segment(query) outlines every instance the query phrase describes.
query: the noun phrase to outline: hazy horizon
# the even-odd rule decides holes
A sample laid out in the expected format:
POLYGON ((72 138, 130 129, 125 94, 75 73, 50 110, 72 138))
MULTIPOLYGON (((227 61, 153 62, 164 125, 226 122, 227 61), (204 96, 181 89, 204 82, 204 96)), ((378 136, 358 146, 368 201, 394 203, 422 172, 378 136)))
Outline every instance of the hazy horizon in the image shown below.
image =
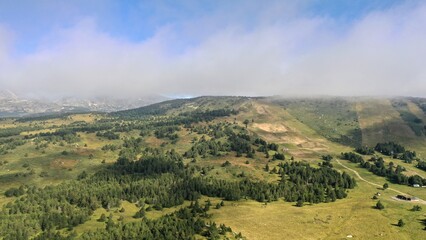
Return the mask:
POLYGON ((426 1, 366 1, 321 1, 317 0, 291 1, 129 1, 39 1, 19 0, 15 1, 0 1, 0 89, 13 91, 20 95, 50 98, 75 97, 94 97, 135 98, 158 95, 171 98, 213 95, 267 96, 409 96, 426 97, 426 69, 423 57, 426 51, 426 1))
POLYGON ((0 90, 0 95, 3 95, 3 92, 10 92, 15 95, 19 99, 37 100, 50 102, 51 101, 81 100, 110 100, 114 101, 123 100, 144 100, 151 99, 155 102, 159 102, 178 99, 191 99, 203 97, 231 97, 264 98, 301 99, 311 99, 319 98, 317 99, 338 98, 344 98, 348 99, 352 98, 359 99, 365 98, 366 99, 386 99, 411 98, 426 98, 426 97, 422 96, 410 95, 338 95, 316 94, 306 95, 302 94, 264 95, 237 95, 233 94, 199 95, 165 95, 157 94, 153 95, 127 96, 119 96, 115 95, 111 96, 103 95, 83 96, 67 94, 69 95, 45 96, 27 93, 21 93, 13 92, 7 89, 5 90, 0 90))

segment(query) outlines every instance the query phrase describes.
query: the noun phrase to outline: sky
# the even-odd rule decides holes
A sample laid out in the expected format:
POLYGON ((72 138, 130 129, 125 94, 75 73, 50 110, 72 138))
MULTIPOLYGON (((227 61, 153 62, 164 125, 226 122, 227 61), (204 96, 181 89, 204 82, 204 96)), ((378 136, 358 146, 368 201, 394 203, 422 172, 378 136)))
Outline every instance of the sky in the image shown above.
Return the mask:
POLYGON ((0 0, 0 88, 10 90, 22 95, 48 98, 109 96, 122 98, 155 95, 174 97, 210 95, 236 95, 263 96, 267 95, 298 96, 328 95, 339 96, 426 96, 426 1, 416 0, 231 0, 190 0, 186 1, 140 0, 115 1, 111 0, 0 0))

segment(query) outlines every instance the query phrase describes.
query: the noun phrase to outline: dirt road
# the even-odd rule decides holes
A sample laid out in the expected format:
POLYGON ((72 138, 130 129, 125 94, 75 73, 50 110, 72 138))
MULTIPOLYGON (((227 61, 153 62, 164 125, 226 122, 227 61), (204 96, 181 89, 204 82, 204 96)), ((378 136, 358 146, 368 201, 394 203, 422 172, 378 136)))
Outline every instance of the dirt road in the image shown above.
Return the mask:
MULTIPOLYGON (((336 162, 343 167, 352 172, 362 181, 363 181, 369 184, 377 187, 382 188, 383 186, 369 181, 360 176, 360 175, 357 171, 350 168, 341 163, 339 159, 336 159, 336 162)), ((409 196, 411 195, 392 188, 390 188, 386 189, 398 193, 396 194, 406 195, 404 196, 409 196)), ((426 206, 426 201, 418 198, 418 201, 411 201, 412 203, 416 203, 425 204, 426 206)), ((393 198, 391 199, 397 200, 399 200, 395 198, 393 198)), ((407 202, 409 201, 405 201, 403 202, 407 202)))

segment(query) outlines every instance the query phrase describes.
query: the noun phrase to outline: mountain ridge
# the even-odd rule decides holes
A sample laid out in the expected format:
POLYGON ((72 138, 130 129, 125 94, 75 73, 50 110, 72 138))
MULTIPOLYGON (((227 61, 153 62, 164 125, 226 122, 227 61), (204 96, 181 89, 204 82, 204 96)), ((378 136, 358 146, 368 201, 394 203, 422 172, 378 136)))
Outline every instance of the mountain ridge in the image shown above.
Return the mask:
POLYGON ((22 97, 8 90, 2 90, 0 93, 0 117, 21 117, 35 115, 44 115, 61 113, 90 112, 113 112, 121 110, 130 109, 148 105, 169 99, 160 95, 147 96, 139 98, 120 98, 98 97, 88 98, 68 97, 54 100, 39 98, 22 97))

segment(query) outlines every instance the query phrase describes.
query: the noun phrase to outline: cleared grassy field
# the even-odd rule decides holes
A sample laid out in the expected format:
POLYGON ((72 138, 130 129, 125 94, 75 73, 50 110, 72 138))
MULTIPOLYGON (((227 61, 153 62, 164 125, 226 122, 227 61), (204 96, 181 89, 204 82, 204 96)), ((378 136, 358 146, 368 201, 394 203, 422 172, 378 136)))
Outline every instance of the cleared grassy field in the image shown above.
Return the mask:
POLYGON ((364 182, 358 181, 358 187, 349 192, 348 198, 332 203, 325 203, 314 205, 307 205, 301 208, 296 207, 292 204, 281 201, 269 203, 265 206, 261 203, 249 200, 235 203, 229 203, 219 210, 212 210, 213 220, 231 226, 234 231, 241 232, 249 239, 265 239, 265 235, 269 239, 346 239, 348 235, 352 235, 354 239, 423 239, 425 234, 421 220, 425 218, 423 212, 411 212, 413 203, 395 201, 390 198, 395 194, 388 191, 382 191, 364 182), (385 206, 385 210, 379 210, 372 208, 378 200, 372 200, 373 195, 378 191, 382 192, 380 199, 385 206), (403 219, 406 224, 403 228, 395 226, 399 219, 403 219))

